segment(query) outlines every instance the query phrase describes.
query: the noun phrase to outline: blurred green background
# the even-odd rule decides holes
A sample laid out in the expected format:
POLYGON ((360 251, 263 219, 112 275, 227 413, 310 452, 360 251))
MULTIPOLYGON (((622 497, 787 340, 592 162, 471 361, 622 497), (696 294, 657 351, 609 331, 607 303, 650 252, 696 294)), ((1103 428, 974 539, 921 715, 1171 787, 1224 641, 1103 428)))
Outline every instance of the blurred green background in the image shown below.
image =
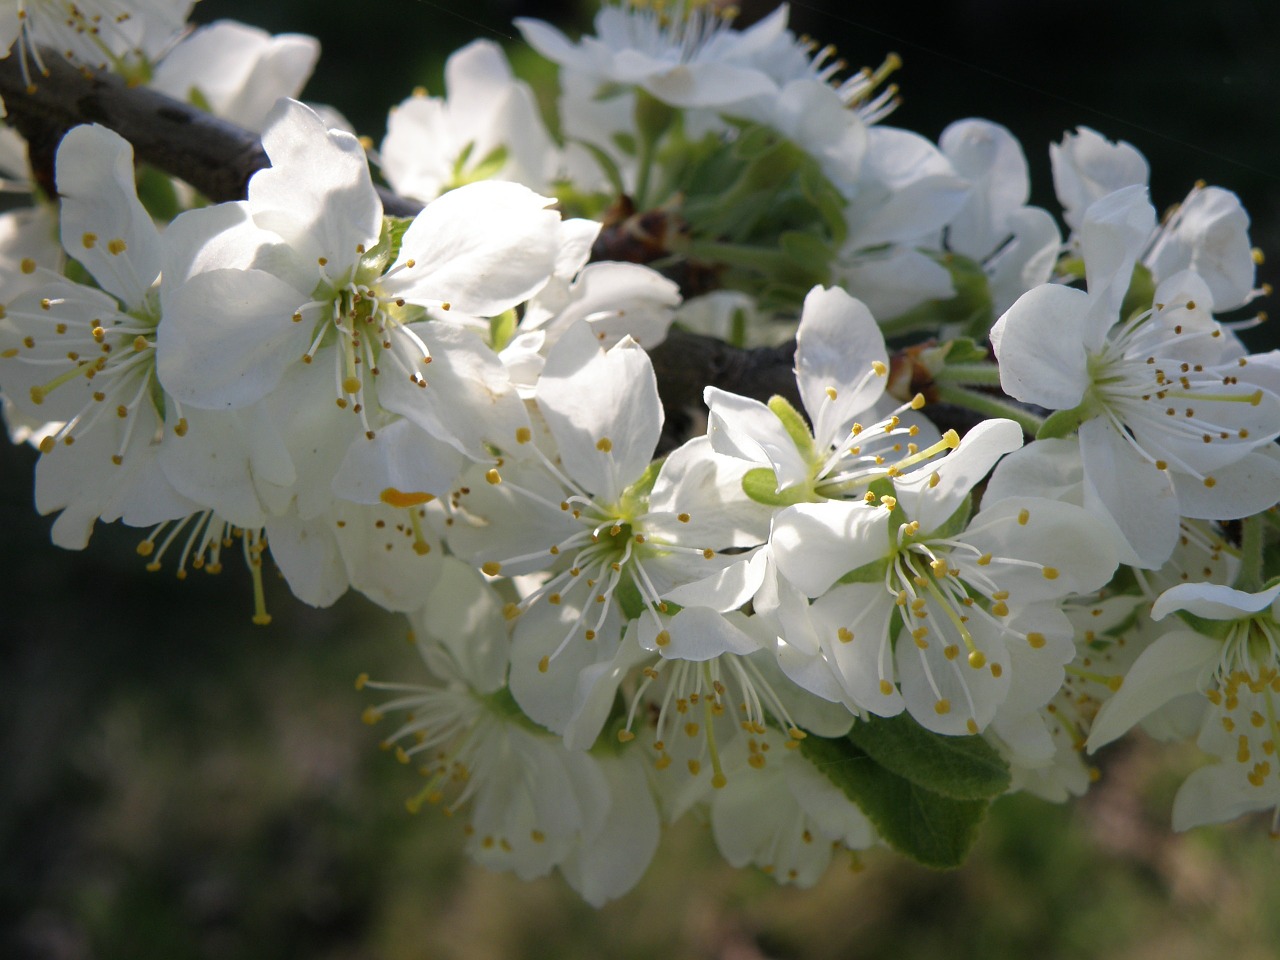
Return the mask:
MULTIPOLYGON (((234 561, 219 578, 143 574, 134 531, 103 527, 83 554, 57 551, 31 505, 32 451, 0 448, 0 880, 0 957, 35 958, 549 958, 1047 958, 1271 959, 1280 954, 1280 854, 1263 818, 1175 837, 1167 830, 1171 794, 1195 761, 1194 751, 1164 751, 1140 741, 1105 755, 1102 781, 1087 800, 1064 809, 1021 797, 999 802, 970 864, 949 875, 919 870, 886 853, 867 856, 861 873, 838 866, 811 892, 780 889, 760 874, 720 866, 705 826, 687 821, 672 831, 637 891, 598 912, 583 905, 557 878, 528 884, 475 869, 461 856, 458 824, 427 813, 410 818, 401 802, 417 786, 411 774, 377 749, 378 734, 358 722, 369 697, 353 690, 356 673, 411 681, 421 669, 398 621, 354 596, 323 612, 294 603, 281 583, 268 584, 273 624, 253 629, 248 577, 234 561)), ((1151 159, 1156 206, 1175 203, 1197 177, 1235 189, 1255 217, 1254 241, 1280 259, 1280 82, 1274 59, 1280 8, 1269 2, 1126 4, 1083 1, 1067 7, 1000 0, 955 0, 944 7, 792 4, 796 29, 834 43, 852 64, 877 63, 888 49, 902 53, 904 105, 891 122, 934 136, 952 119, 977 114, 1005 123, 1024 140, 1041 202, 1051 202, 1046 145, 1071 126, 1086 124, 1137 145, 1151 159)), ((439 91, 443 56, 478 35, 507 43, 523 69, 530 65, 509 19, 528 14, 583 28, 590 23, 591 4, 512 0, 335 2, 206 0, 196 10, 201 21, 230 17, 320 36, 325 52, 307 97, 336 105, 362 130, 380 138, 386 108, 419 82, 439 91)), ((770 5, 745 3, 747 18, 770 5)))

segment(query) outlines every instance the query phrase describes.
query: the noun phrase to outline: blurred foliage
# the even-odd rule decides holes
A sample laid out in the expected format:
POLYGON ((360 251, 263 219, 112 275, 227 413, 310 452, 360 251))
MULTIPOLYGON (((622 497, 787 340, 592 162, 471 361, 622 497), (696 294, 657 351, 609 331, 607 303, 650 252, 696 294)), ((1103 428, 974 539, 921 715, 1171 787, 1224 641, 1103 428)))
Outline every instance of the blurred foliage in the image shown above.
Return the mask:
MULTIPOLYGON (((461 856, 460 824, 435 815, 408 816, 401 802, 417 785, 357 719, 369 699, 352 688, 356 673, 410 681, 421 668, 398 620, 353 597, 329 611, 309 611, 273 585, 269 628, 252 628, 248 576, 232 561, 220 578, 143 574, 133 530, 102 528, 81 555, 57 551, 31 505, 32 451, 0 448, 0 763, 0 957, 114 960, 296 957, 371 960, 526 958, 864 958, 868 960, 1087 958, 1271 960, 1280 952, 1278 853, 1262 818, 1176 837, 1167 828, 1172 792, 1196 759, 1142 742, 1106 754, 1102 781, 1086 801, 1060 808, 1023 796, 997 801, 970 863, 957 872, 935 874, 881 853, 866 855, 858 872, 842 863, 812 891, 783 890, 761 874, 723 866, 702 823, 684 822, 669 833, 639 889, 598 912, 584 905, 556 878, 529 884, 476 869, 461 856)), ((905 58, 904 105, 893 122, 935 136, 950 119, 977 113, 1007 124, 1027 145, 1040 200, 1049 202, 1046 143, 1079 122, 1135 143, 1151 158, 1157 207, 1177 201, 1197 175, 1240 191, 1256 222, 1255 241, 1280 256, 1280 129, 1272 52, 1280 6, 1243 0, 1131 6, 1083 0, 1069 8, 990 0, 956 0, 926 19, 913 5, 858 7, 855 15, 808 3, 793 3, 794 21, 860 65, 896 48, 905 58)), ((509 25, 512 15, 534 15, 585 27, 589 2, 373 0, 367 3, 204 1, 199 18, 238 17, 277 31, 298 30, 319 35, 325 50, 308 97, 336 105, 362 130, 380 137, 386 108, 420 82, 439 92, 443 55, 478 35, 506 42, 525 75, 535 67, 509 25)), ((769 4, 745 3, 748 16, 769 4)))

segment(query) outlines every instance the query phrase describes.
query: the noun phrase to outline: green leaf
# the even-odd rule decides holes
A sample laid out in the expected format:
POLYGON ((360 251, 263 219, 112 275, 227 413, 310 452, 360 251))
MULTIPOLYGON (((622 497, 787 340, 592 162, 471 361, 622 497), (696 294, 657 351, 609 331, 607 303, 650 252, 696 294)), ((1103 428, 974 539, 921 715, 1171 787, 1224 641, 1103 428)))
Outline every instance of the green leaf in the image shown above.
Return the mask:
POLYGON ((946 736, 923 729, 908 713, 890 718, 875 717, 855 724, 848 736, 850 740, 887 770, 926 790, 956 800, 974 800, 989 799, 1004 793, 1010 785, 1010 772, 1007 764, 995 749, 980 736, 946 736))
POLYGON ((799 231, 788 231, 781 234, 779 241, 782 250, 801 266, 811 270, 816 270, 826 265, 834 257, 830 246, 819 237, 799 231))
POLYGON ((778 481, 775 473, 772 469, 763 467, 750 470, 743 476, 742 485, 744 493, 755 502, 774 507, 787 506, 803 502, 812 502, 816 499, 807 487, 793 486, 780 491, 777 490, 778 481))
POLYGON ((884 839, 899 852, 925 866, 946 869, 960 866, 977 839, 979 828, 989 806, 988 799, 958 800, 935 793, 887 769, 850 740, 822 738, 810 735, 800 742, 803 755, 853 802, 861 809, 884 839))

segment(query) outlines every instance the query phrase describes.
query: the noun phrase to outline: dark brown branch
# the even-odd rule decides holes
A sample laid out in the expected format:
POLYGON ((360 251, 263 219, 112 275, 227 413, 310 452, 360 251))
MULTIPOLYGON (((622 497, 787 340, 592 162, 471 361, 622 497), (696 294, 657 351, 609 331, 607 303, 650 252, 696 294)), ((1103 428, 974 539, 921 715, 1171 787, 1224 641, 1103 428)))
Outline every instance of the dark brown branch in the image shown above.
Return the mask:
MULTIPOLYGON (((8 122, 26 138, 30 147, 33 173, 38 183, 53 196, 53 156, 64 133, 78 124, 97 123, 116 131, 133 145, 137 159, 181 179, 215 202, 244 199, 251 175, 270 165, 257 134, 146 87, 129 85, 115 75, 72 65, 55 51, 41 50, 48 73, 37 77, 34 89, 27 88, 17 54, 0 61, 0 92, 8 111, 8 122)), ((414 215, 422 205, 386 191, 381 191, 385 212, 392 215, 414 215)))

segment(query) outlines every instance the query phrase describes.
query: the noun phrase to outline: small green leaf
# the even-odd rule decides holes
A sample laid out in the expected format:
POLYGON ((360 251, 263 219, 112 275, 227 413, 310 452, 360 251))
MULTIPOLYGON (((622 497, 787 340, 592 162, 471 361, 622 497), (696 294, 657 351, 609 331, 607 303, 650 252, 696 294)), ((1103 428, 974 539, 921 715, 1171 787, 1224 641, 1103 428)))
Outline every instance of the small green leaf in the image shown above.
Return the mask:
POLYGON ((1010 785, 1010 772, 1007 764, 995 749, 980 736, 944 736, 924 729, 906 713, 890 718, 875 717, 855 724, 849 734, 849 739, 887 770, 930 792, 956 800, 976 800, 989 799, 1004 793, 1010 785))
POLYGON ((815 269, 820 265, 824 265, 832 259, 833 255, 829 245, 817 236, 799 231, 786 231, 778 239, 783 251, 800 265, 809 269, 815 269))
POLYGON ((1073 434, 1084 420, 1080 406, 1069 410, 1060 410, 1055 412, 1048 417, 1037 431, 1035 439, 1039 440, 1061 438, 1073 434))
POLYGON ((803 502, 812 502, 816 499, 807 487, 793 486, 780 491, 777 490, 778 480, 773 469, 761 467, 747 471, 742 480, 742 487, 745 494, 754 501, 768 506, 777 507, 787 506, 803 502))
POLYGON ((850 740, 821 738, 811 735, 801 741, 801 753, 852 801, 857 805, 891 846, 922 865, 942 869, 961 866, 975 841, 989 805, 988 799, 958 800, 940 795, 888 770, 850 740))

